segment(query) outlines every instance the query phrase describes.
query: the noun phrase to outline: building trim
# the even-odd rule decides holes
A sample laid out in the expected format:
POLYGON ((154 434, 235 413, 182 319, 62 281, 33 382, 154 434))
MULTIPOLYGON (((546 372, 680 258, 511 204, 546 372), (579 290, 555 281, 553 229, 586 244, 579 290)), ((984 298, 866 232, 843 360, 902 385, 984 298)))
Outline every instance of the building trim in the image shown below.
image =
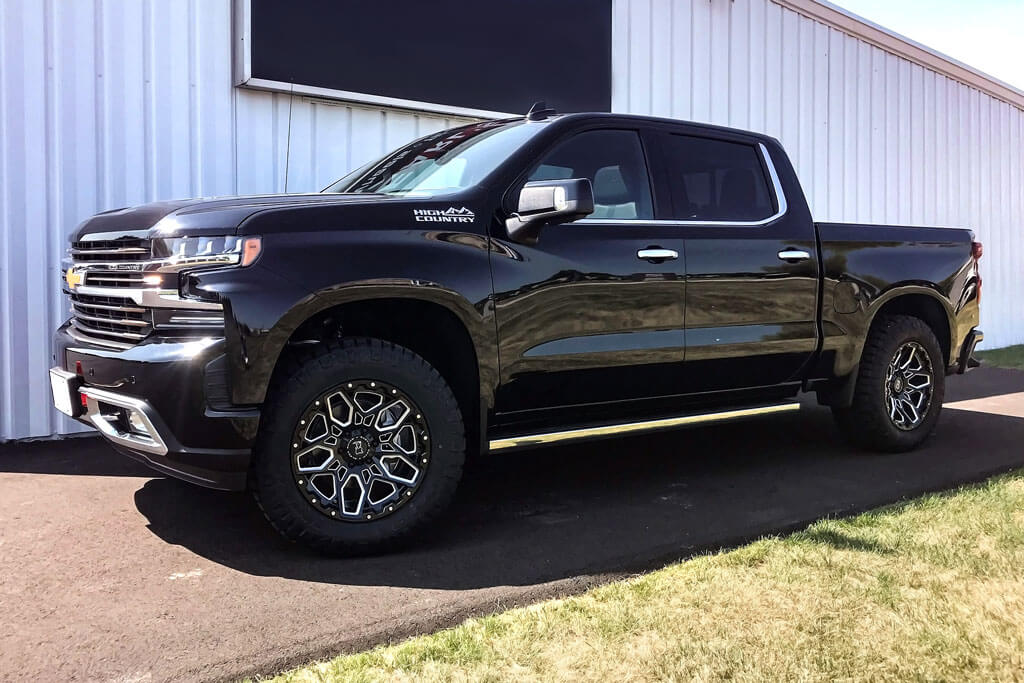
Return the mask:
POLYGON ((778 5, 825 24, 895 55, 920 65, 1024 110, 1024 91, 995 78, 961 62, 824 0, 771 0, 778 5))
POLYGON ((250 77, 235 84, 246 88, 349 102, 371 106, 408 110, 414 112, 448 115, 467 118, 494 119, 514 117, 521 114, 498 112, 374 95, 301 84, 294 84, 282 81, 250 77))

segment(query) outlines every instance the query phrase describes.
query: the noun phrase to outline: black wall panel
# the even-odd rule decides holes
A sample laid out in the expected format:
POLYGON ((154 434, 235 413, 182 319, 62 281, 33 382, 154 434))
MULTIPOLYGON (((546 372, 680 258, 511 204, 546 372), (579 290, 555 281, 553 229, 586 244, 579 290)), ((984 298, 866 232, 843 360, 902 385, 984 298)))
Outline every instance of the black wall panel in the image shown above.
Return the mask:
POLYGON ((525 112, 534 101, 543 100, 560 111, 609 111, 611 100, 611 0, 251 0, 251 77, 450 106, 505 112, 525 112))

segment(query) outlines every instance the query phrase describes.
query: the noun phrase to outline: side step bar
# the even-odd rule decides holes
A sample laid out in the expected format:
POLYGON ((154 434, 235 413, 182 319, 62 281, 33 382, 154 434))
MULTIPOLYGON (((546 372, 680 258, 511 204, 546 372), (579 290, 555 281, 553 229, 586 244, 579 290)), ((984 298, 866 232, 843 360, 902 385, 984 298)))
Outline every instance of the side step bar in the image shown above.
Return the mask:
POLYGON ((716 422, 798 410, 801 406, 797 401, 755 407, 689 415, 644 421, 612 424, 553 432, 523 435, 491 440, 488 449, 492 452, 582 440, 618 436, 632 433, 664 430, 689 425, 716 422))

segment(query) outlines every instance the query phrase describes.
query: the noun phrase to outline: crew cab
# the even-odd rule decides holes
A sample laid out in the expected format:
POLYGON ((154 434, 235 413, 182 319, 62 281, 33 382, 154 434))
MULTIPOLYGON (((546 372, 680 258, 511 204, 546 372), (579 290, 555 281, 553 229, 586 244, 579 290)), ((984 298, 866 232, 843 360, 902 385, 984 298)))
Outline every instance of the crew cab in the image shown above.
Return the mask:
POLYGON ((73 316, 56 331, 51 385, 56 408, 97 429, 114 447, 166 474, 212 488, 252 491, 269 521, 286 537, 334 555, 377 550, 412 538, 449 504, 468 458, 546 445, 796 410, 799 392, 812 392, 833 410, 840 431, 865 450, 900 451, 919 446, 939 420, 946 376, 972 368, 979 320, 981 246, 969 230, 814 222, 791 163, 778 141, 760 134, 675 120, 608 114, 560 114, 537 106, 525 117, 480 122, 430 134, 360 168, 319 193, 164 201, 102 213, 80 224, 73 236, 63 280, 73 316))

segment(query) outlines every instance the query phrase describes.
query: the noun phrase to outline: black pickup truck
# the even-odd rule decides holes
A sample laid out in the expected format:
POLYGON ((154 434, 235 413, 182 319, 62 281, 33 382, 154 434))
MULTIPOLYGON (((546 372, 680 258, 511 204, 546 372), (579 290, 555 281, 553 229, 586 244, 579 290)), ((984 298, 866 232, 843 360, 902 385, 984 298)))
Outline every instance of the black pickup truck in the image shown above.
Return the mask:
POLYGON ((168 201, 110 211, 87 220, 75 231, 63 277, 73 316, 56 333, 51 385, 56 408, 96 428, 116 448, 167 474, 213 488, 252 491, 269 520, 285 536, 328 553, 366 552, 407 539, 442 512, 454 494, 467 458, 524 448, 794 410, 801 391, 832 407, 840 430, 865 450, 900 451, 920 445, 939 420, 946 375, 968 370, 978 341, 981 246, 967 229, 814 223, 793 168, 777 140, 749 132, 671 120, 608 114, 559 114, 538 107, 525 117, 476 123, 428 135, 350 174, 321 193, 168 201))

